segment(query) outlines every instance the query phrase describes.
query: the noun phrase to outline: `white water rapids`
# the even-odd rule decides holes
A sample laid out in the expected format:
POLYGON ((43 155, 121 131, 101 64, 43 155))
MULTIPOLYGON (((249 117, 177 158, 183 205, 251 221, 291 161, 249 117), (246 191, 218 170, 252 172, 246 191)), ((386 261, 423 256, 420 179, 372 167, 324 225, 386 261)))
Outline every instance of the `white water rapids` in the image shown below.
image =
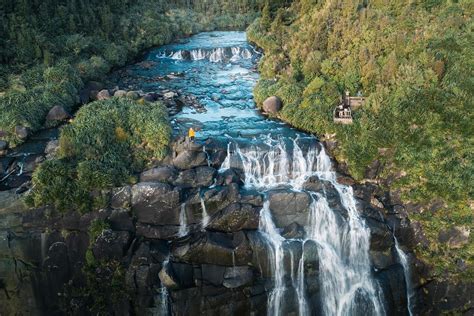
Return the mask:
POLYGON ((156 56, 159 58, 167 58, 175 60, 185 60, 196 61, 205 60, 209 61, 213 63, 218 63, 222 62, 227 61, 235 62, 242 59, 250 59, 254 56, 254 52, 247 48, 239 47, 221 47, 208 50, 204 49, 180 50, 168 52, 162 52, 156 56))
MULTIPOLYGON (((292 140, 292 150, 287 151, 288 145, 281 139, 274 140, 269 138, 265 142, 267 146, 266 150, 255 146, 243 148, 234 143, 228 146, 228 155, 222 166, 222 171, 233 166, 241 166, 245 172, 245 187, 256 188, 263 192, 282 185, 297 191, 301 190, 306 180, 311 176, 318 176, 320 180, 329 181, 337 190, 341 203, 347 212, 347 218, 337 215, 329 206, 324 194, 310 192, 312 200, 307 224, 304 228, 306 235, 304 239, 300 241, 303 249, 306 242, 315 242, 318 250, 319 264, 319 280, 321 296, 322 314, 327 315, 381 315, 385 313, 379 286, 372 276, 369 256, 370 232, 364 221, 359 215, 351 187, 337 183, 330 159, 322 146, 319 150, 313 141, 306 150, 300 147, 298 139, 292 140)), ((284 315, 285 295, 289 286, 293 288, 297 295, 299 315, 308 315, 310 310, 305 288, 305 276, 304 251, 299 256, 290 251, 292 265, 298 265, 296 275, 291 271, 292 285, 285 282, 288 272, 284 268, 285 245, 294 240, 283 238, 273 220, 269 202, 266 201, 260 213, 260 231, 267 244, 273 273, 274 285, 268 297, 268 315, 284 315)))

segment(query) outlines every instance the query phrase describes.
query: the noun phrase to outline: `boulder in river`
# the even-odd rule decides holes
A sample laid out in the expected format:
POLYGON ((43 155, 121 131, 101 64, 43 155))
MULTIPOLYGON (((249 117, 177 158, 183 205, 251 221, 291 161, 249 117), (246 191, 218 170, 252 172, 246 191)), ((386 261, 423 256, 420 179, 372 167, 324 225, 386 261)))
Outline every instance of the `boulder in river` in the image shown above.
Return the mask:
POLYGON ((114 97, 126 97, 127 93, 127 91, 123 90, 117 90, 116 92, 115 90, 114 97))
POLYGON ((133 100, 138 100, 140 97, 139 93, 135 91, 128 91, 126 95, 128 99, 129 98, 133 100))
POLYGON ((68 119, 72 116, 62 107, 63 106, 57 105, 53 107, 52 107, 48 113, 46 117, 46 120, 49 121, 63 121, 68 119))
POLYGON ((279 97, 275 96, 272 96, 268 98, 263 102, 263 108, 264 112, 271 114, 275 114, 279 112, 282 108, 282 102, 279 97))
POLYGON ((110 98, 111 97, 109 91, 106 89, 102 89, 104 90, 99 91, 96 96, 97 100, 105 100, 110 98))

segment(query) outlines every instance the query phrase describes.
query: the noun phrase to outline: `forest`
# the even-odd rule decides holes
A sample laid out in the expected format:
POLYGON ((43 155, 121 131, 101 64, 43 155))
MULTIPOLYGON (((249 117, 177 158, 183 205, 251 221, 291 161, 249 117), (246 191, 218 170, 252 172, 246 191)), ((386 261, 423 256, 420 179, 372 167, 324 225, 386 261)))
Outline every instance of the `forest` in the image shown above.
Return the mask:
MULTIPOLYGON (((473 259, 473 243, 461 249, 450 249, 438 242, 438 234, 443 227, 465 225, 472 227, 474 186, 474 115, 473 110, 474 84, 473 23, 474 3, 470 1, 328 1, 303 0, 295 2, 291 7, 275 10, 265 7, 261 16, 248 30, 248 37, 266 52, 259 68, 262 78, 255 90, 256 101, 260 105, 268 96, 275 95, 283 99, 284 107, 278 117, 293 125, 337 144, 335 152, 338 161, 347 163, 349 173, 360 181, 364 179, 370 166, 383 166, 380 176, 387 186, 401 191, 404 204, 411 206, 410 219, 421 224, 431 246, 418 248, 419 255, 435 265, 438 275, 457 271, 455 258, 473 259), (353 95, 359 92, 367 98, 364 106, 354 114, 354 125, 338 125, 333 122, 333 110, 346 90, 353 95)), ((461 275, 473 278, 472 270, 461 275)))
POLYGON ((69 112, 77 107, 79 90, 90 80, 99 80, 112 69, 123 66, 146 49, 171 42, 175 38, 188 36, 200 31, 235 29, 244 30, 256 17, 262 4, 256 0, 228 1, 215 0, 211 1, 165 1, 141 0, 137 1, 121 0, 27 1, 8 0, 0 2, 0 113, 0 129, 12 146, 23 141, 15 133, 15 126, 27 127, 32 133, 43 126, 45 117, 52 104, 60 104, 69 112))

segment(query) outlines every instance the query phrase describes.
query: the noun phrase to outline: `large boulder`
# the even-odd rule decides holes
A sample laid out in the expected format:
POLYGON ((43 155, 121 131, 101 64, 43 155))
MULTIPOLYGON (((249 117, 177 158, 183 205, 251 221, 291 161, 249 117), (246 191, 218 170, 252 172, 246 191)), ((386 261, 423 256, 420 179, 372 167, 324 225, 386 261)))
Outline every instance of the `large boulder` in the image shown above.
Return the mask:
POLYGON ((268 198, 270 202, 270 207, 276 226, 281 228, 289 225, 294 222, 302 226, 306 226, 307 224, 309 209, 311 203, 311 199, 308 193, 302 192, 296 192, 284 189, 280 190, 273 190, 268 193, 268 198))
POLYGON ((98 260, 121 260, 125 253, 128 248, 130 241, 130 236, 129 232, 125 231, 114 231, 107 229, 102 232, 97 238, 93 244, 92 249, 94 256, 98 260))
POLYGON ((181 152, 174 158, 172 162, 174 166, 180 169, 188 169, 200 166, 207 166, 208 164, 207 157, 206 153, 202 151, 187 150, 182 152, 181 152))
POLYGON ((68 119, 72 116, 61 106, 57 105, 53 107, 52 107, 48 113, 46 117, 46 120, 49 121, 63 121, 68 119))
POLYGON ((252 282, 254 276, 253 272, 249 266, 237 266, 235 267, 226 267, 224 275, 223 286, 227 288, 236 288, 247 285, 252 282))
POLYGON ((283 106, 281 101, 278 97, 274 96, 272 96, 268 98, 263 102, 263 108, 264 112, 271 114, 275 114, 279 112, 282 108, 282 106, 283 106))
POLYGON ((123 90, 117 90, 116 92, 115 90, 114 97, 126 97, 127 93, 127 91, 123 90))
POLYGON ((228 266, 239 265, 246 265, 251 262, 252 253, 247 239, 243 232, 232 234, 214 233, 208 232, 199 235, 192 239, 189 239, 181 243, 174 243, 172 250, 173 257, 182 262, 192 263, 211 264, 228 266))
POLYGON ((248 204, 244 204, 234 203, 229 206, 214 216, 214 218, 207 227, 207 229, 225 232, 234 232, 242 230, 254 230, 258 229, 259 225, 259 209, 255 208, 248 204))
POLYGON ((188 188, 207 187, 212 185, 214 181, 214 177, 216 176, 217 172, 214 168, 205 166, 199 167, 185 170, 180 172, 177 178, 174 182, 175 185, 181 187, 188 188))
POLYGON ((178 174, 177 170, 173 167, 169 166, 162 166, 164 167, 159 167, 147 170, 141 173, 140 177, 140 181, 143 182, 154 182, 173 183, 176 179, 178 175, 178 174))
POLYGON ((135 231, 135 227, 131 216, 128 210, 126 209, 114 209, 113 211, 112 209, 110 216, 108 217, 108 221, 110 224, 111 229, 119 231, 126 231, 133 232, 135 231))
POLYGON ((113 208, 120 209, 124 208, 126 209, 130 208, 131 204, 131 201, 132 191, 130 186, 123 186, 125 187, 120 187, 112 189, 110 202, 110 206, 113 208))
POLYGON ((111 97, 109 91, 106 89, 102 89, 104 90, 99 91, 96 96, 97 100, 105 100, 110 98, 111 97))
POLYGON ((132 209, 139 222, 155 225, 179 225, 179 211, 177 210, 180 206, 180 191, 167 184, 146 182, 144 183, 138 183, 132 187, 132 209))
POLYGON ((167 225, 152 225, 144 223, 138 222, 136 225, 136 234, 145 238, 155 240, 172 240, 178 237, 179 230, 179 226, 167 225))

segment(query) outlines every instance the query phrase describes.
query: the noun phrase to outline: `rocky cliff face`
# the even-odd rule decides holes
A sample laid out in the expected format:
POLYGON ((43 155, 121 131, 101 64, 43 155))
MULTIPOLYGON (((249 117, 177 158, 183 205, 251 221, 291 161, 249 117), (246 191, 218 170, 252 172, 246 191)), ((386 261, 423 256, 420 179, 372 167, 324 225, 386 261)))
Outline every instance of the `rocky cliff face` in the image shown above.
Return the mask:
MULTIPOLYGON (((51 314, 64 312, 87 313, 91 308, 121 314, 136 313, 140 314, 157 313, 172 310, 175 315, 265 314, 272 273, 265 242, 258 232, 263 196, 256 191, 243 188, 243 171, 232 168, 219 173, 217 169, 225 157, 225 150, 208 141, 205 151, 202 145, 177 140, 170 155, 163 164, 142 173, 138 184, 110 190, 108 208, 88 214, 81 215, 73 210, 65 214, 58 214, 48 209, 27 209, 14 193, 2 192, 1 231, 0 301, 4 313, 51 314), (105 292, 98 292, 96 288, 102 286, 105 292)), ((361 210, 372 231, 370 253, 376 276, 384 287, 387 305, 394 314, 404 313, 406 304, 406 295, 402 269, 397 260, 392 234, 385 221, 398 216, 372 200, 374 188, 369 186, 355 187, 361 210)), ((275 224, 281 228, 285 237, 297 238, 303 234, 302 227, 307 224, 310 197, 307 193, 278 188, 267 193, 275 224)), ((347 216, 335 189, 330 183, 311 177, 304 186, 316 192, 325 190, 330 206, 342 217, 347 216)), ((306 260, 310 295, 317 297, 319 289, 318 281, 318 257, 315 249, 315 258, 306 260)), ((282 262, 291 271, 291 262, 282 262)))
MULTIPOLYGON (((0 310, 6 314, 88 314, 91 310, 119 314, 165 314, 171 311, 175 315, 265 314, 267 309, 267 297, 272 285, 272 266, 269 261, 268 247, 258 231, 264 198, 259 192, 243 188, 243 170, 230 168, 224 172, 217 172, 227 153, 221 147, 210 140, 205 146, 178 140, 173 145, 172 153, 160 165, 141 174, 139 184, 110 190, 108 208, 82 215, 73 210, 65 214, 57 214, 51 209, 27 209, 13 192, 1 192, 0 224, 0 310)), ((401 244, 409 246, 417 239, 409 227, 405 215, 393 196, 388 196, 373 184, 353 185, 360 211, 371 230, 370 257, 375 277, 383 287, 387 313, 397 315, 406 314, 406 285, 395 247, 393 229, 401 244)), ((294 192, 284 188, 276 188, 267 195, 275 222, 286 238, 301 238, 304 233, 302 227, 306 225, 311 199, 306 192, 294 192)), ((348 216, 335 189, 329 182, 312 177, 303 186, 312 192, 325 192, 330 207, 342 218, 348 216)), ((319 303, 318 258, 316 247, 305 260, 306 287, 316 310, 319 303)), ((433 297, 424 297, 419 310, 420 314, 441 311, 433 307, 433 297)), ((289 296, 286 303, 288 311, 297 311, 298 298, 289 296)), ((454 289, 435 287, 436 297, 445 295, 454 289)), ((283 261, 288 271, 293 271, 292 262, 283 261)))

